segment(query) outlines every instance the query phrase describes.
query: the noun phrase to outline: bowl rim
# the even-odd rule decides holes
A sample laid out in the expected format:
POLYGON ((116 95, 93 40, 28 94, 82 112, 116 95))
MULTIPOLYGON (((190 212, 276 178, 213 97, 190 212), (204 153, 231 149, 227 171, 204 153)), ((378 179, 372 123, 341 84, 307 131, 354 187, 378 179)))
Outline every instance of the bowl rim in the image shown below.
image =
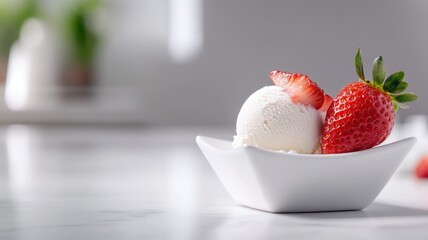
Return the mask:
POLYGON ((308 154, 294 153, 290 153, 283 151, 278 151, 270 150, 251 145, 245 144, 237 147, 233 147, 231 141, 227 140, 210 137, 206 136, 199 135, 195 138, 197 142, 202 141, 206 143, 205 145, 209 146, 211 148, 224 152, 231 152, 236 151, 241 149, 245 149, 254 150, 259 152, 281 156, 289 156, 308 159, 308 157, 313 158, 335 158, 363 154, 367 153, 367 154, 381 150, 386 148, 390 148, 396 145, 404 144, 408 142, 412 145, 417 141, 417 137, 409 137, 405 138, 389 143, 382 145, 378 145, 372 148, 360 151, 344 153, 334 154, 308 154), (230 142, 230 149, 219 149, 205 139, 209 139, 213 140, 218 141, 230 142))

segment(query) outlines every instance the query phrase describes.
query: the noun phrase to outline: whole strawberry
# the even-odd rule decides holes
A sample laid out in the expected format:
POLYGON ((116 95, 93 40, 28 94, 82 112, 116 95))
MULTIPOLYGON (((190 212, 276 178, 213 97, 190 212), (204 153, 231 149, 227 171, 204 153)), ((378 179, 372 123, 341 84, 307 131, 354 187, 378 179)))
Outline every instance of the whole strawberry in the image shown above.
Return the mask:
POLYGON ((399 107, 408 108, 404 103, 414 101, 418 98, 414 93, 401 93, 407 88, 408 83, 404 81, 404 72, 400 71, 392 74, 385 80, 386 73, 382 57, 376 58, 373 64, 373 81, 365 79, 360 49, 358 49, 355 58, 355 68, 360 81, 351 83, 345 86, 337 95, 327 111, 322 136, 322 153, 327 154, 353 152, 371 148, 381 143, 388 137, 392 130, 395 119, 395 112, 399 107))

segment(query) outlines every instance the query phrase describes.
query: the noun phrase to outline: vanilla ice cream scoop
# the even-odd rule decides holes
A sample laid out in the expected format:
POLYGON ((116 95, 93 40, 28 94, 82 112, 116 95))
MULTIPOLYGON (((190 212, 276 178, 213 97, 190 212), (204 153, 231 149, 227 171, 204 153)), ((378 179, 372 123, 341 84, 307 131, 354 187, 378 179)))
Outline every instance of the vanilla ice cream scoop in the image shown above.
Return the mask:
POLYGON ((310 106, 298 103, 293 103, 289 95, 281 87, 275 86, 266 86, 253 93, 244 103, 238 115, 236 127, 237 134, 234 138, 233 146, 237 147, 245 144, 276 151, 283 151, 310 154, 314 153, 319 149, 322 124, 322 118, 320 112, 310 106))

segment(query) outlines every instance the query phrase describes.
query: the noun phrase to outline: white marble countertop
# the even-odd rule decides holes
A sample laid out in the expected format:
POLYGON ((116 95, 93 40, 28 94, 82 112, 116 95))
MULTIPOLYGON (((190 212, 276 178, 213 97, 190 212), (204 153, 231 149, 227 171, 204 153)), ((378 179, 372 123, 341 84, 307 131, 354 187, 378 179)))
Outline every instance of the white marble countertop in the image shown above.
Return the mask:
POLYGON ((187 129, 179 128, 151 129, 135 127, 73 127, 67 126, 44 127, 14 126, 0 127, 0 227, 0 239, 197 239, 404 239, 428 239, 428 182, 415 179, 411 174, 401 171, 396 174, 374 203, 362 211, 288 214, 272 214, 243 207, 236 205, 223 188, 194 142, 197 133, 216 137, 231 138, 233 129, 187 129))

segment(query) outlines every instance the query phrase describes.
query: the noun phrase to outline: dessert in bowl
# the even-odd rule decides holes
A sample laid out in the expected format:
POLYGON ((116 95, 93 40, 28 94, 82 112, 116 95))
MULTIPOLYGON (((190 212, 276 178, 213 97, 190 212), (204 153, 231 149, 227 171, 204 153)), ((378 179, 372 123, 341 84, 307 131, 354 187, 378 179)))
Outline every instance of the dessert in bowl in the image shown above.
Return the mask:
POLYGON ((197 143, 225 188, 237 203, 252 208, 273 212, 294 212, 356 210, 363 209, 371 203, 381 191, 416 141, 416 138, 409 138, 378 147, 390 135, 395 119, 395 111, 400 107, 408 107, 404 103, 416 100, 416 95, 402 92, 407 88, 403 72, 397 72, 385 79, 385 70, 382 57, 377 58, 373 65, 373 81, 365 80, 360 51, 358 50, 355 59, 356 70, 360 80, 346 85, 333 99, 305 74, 272 71, 270 75, 275 85, 262 88, 250 96, 242 107, 237 119, 237 133, 232 142, 200 136, 197 137, 197 143))

